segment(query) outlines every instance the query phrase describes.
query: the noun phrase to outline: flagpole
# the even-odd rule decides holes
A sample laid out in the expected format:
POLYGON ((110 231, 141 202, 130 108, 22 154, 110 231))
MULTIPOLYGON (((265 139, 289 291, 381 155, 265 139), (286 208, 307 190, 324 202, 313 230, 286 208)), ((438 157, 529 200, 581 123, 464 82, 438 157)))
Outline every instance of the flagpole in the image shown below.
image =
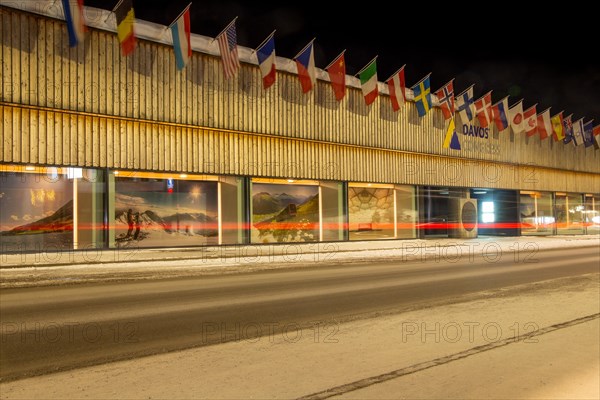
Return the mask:
MULTIPOLYGON (((506 96, 499 101, 493 104, 493 106, 494 106, 504 101, 504 100, 509 98, 511 96, 509 95, 506 96)), ((537 106, 537 103, 536 104, 537 106)))
POLYGON ((108 20, 118 7, 123 1, 124 0, 119 0, 115 6, 113 8, 108 14, 108 15, 103 22, 106 23, 108 20))
POLYGON ((334 64, 341 56, 345 54, 346 50, 345 48, 338 56, 333 59, 334 60, 324 68, 326 70, 334 64))
POLYGON ((377 55, 369 62, 358 72, 353 76, 355 76, 359 75, 377 59, 378 55, 377 55))
POLYGON ((474 86, 474 84, 473 84, 470 86, 462 92, 455 97, 460 97, 462 95, 466 92, 473 88, 474 86))
POLYGON ((492 95, 490 94, 494 91, 492 90, 489 91, 475 101, 475 102, 480 100, 482 99, 489 94, 492 95))
POLYGON ((191 7, 192 3, 191 1, 184 9, 173 21, 167 28, 168 29, 172 27, 186 11, 191 7))
POLYGON ((214 38, 213 39, 211 43, 215 41, 220 36, 229 29, 231 25, 235 23, 235 22, 238 18, 238 16, 236 16, 219 34, 214 38))
POLYGON ((452 78, 451 80, 447 82, 443 85, 437 90, 436 91, 436 92, 443 89, 444 88, 449 84, 455 80, 455 78, 452 78))
POLYGON ((113 7, 112 12, 114 13, 115 11, 120 5, 124 0, 119 0, 115 6, 113 7))
POLYGON ((508 108, 512 108, 518 105, 518 104, 523 102, 524 101, 524 97, 523 99, 521 99, 518 101, 512 104, 513 105, 508 108))
POLYGON ((417 84, 412 85, 412 87, 414 87, 418 85, 424 81, 428 78, 429 78, 432 73, 431 72, 426 75, 426 76, 416 83, 417 84))
POLYGON ((389 82, 388 81, 402 70, 405 68, 406 64, 405 64, 395 72, 386 80, 385 81, 385 82, 389 82))
POLYGON ((259 48, 263 45, 269 40, 273 37, 276 31, 276 28, 272 33, 267 36, 266 39, 265 39, 253 50, 252 54, 256 52, 258 48, 259 48))
POLYGON ((292 58, 295 59, 309 47, 316 39, 316 37, 315 37, 300 51, 292 58))

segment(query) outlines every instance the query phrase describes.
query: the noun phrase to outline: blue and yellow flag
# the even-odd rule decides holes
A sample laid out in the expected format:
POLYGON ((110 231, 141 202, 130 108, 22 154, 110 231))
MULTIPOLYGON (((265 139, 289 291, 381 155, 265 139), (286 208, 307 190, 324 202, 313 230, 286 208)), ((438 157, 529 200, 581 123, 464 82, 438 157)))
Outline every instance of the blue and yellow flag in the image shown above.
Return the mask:
POLYGON ((422 117, 427 114, 431 107, 430 83, 429 74, 426 77, 414 86, 412 88, 414 95, 414 99, 417 109, 419 116, 422 117))
POLYGON ((454 150, 461 150, 461 147, 459 139, 455 129, 455 125, 454 118, 452 118, 449 123, 443 144, 443 148, 450 148, 454 150))

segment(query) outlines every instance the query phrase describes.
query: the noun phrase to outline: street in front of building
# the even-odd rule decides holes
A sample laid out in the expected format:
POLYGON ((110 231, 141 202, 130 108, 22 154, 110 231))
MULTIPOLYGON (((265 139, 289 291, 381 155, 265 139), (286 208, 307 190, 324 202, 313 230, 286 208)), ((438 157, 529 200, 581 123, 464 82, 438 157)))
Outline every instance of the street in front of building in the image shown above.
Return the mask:
MULTIPOLYGON (((597 342, 599 257, 596 236, 569 241, 555 239, 534 253, 526 251, 517 263, 511 250, 502 257, 464 252, 460 258, 450 258, 442 246, 430 247, 425 256, 393 260, 385 255, 394 242, 380 242, 381 257, 356 258, 358 251, 341 252, 337 263, 273 263, 265 270, 259 261, 231 264, 223 259, 209 267, 188 259, 184 275, 170 275, 169 261, 142 261, 127 274, 112 280, 96 273, 102 269, 117 270, 115 265, 40 267, 39 272, 48 274, 47 281, 30 281, 31 267, 0 269, 3 288, 0 295, 2 311, 1 396, 8 399, 38 397, 144 398, 151 397, 212 398, 368 397, 431 398, 442 396, 435 385, 419 386, 419 380, 440 382, 447 388, 448 398, 520 398, 555 397, 588 398, 597 389, 598 351, 597 342), (91 272, 89 281, 65 280, 63 272, 79 270, 91 272), (480 381, 462 380, 455 378, 472 374, 474 368, 480 381), (133 276, 144 268, 153 269, 152 274, 133 276), (205 273, 190 274, 192 268, 205 273), (506 367, 519 362, 519 368, 506 367)), ((507 240, 497 246, 507 249, 516 244, 507 240)))

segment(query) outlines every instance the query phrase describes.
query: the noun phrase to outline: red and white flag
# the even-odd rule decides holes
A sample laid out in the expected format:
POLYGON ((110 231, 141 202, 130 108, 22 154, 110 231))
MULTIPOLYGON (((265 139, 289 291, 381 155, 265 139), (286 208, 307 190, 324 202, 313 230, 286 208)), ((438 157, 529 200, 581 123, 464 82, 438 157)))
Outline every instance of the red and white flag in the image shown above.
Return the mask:
POLYGON ((387 80, 392 107, 394 111, 398 111, 403 104, 404 104, 406 100, 405 93, 405 83, 404 70, 405 66, 403 66, 387 80))
POLYGON ((536 134, 537 130, 537 122, 536 105, 533 106, 526 110, 525 110, 523 114, 524 118, 524 125, 527 136, 532 136, 536 134))
POLYGON ((439 101, 445 120, 451 119, 453 117, 455 108, 454 105, 454 101, 453 80, 449 82, 437 91, 435 93, 439 101))
POLYGON ((525 130, 524 124, 523 109, 523 99, 517 103, 513 105, 513 107, 509 109, 510 126, 515 134, 519 134, 525 130))
POLYGON ((488 127, 492 119, 491 110, 492 103, 492 99, 491 95, 492 91, 490 91, 479 99, 474 102, 475 110, 476 115, 479 121, 480 127, 488 127))
POLYGON ((537 115, 537 129, 540 135, 540 139, 545 139, 550 136, 553 132, 551 120, 550 115, 550 108, 537 115))

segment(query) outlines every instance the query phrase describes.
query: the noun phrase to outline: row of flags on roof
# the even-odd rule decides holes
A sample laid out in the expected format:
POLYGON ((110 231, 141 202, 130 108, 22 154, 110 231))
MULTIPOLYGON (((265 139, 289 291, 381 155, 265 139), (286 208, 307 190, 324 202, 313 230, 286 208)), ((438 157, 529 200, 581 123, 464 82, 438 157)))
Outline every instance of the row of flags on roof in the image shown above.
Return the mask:
POLYGON ((528 136, 539 135, 540 139, 546 139, 551 136, 555 142, 561 141, 566 144, 571 143, 578 145, 582 144, 586 147, 594 146, 596 150, 600 149, 600 125, 593 127, 593 120, 586 122, 582 118, 573 122, 572 115, 563 116, 563 111, 552 116, 549 107, 540 113, 536 111, 537 104, 525 109, 521 99, 509 107, 508 102, 509 95, 492 105, 491 90, 478 99, 474 101, 473 92, 473 85, 454 97, 453 79, 435 92, 440 104, 445 120, 454 119, 457 112, 463 124, 470 124, 477 120, 480 126, 485 128, 494 124, 500 133, 510 127, 515 134, 524 133, 528 136))
MULTIPOLYGON (((463 124, 472 124, 476 119, 481 127, 485 128, 494 124, 500 133, 510 127, 515 134, 523 133, 530 137, 539 134, 540 139, 551 137, 556 141, 600 149, 600 125, 593 127, 593 121, 584 122, 582 118, 573 122, 571 114, 563 117, 563 111, 551 116, 549 108, 537 114, 536 104, 524 110, 522 99, 508 107, 508 96, 492 105, 491 90, 476 101, 473 96, 473 85, 455 96, 452 80, 434 92, 446 120, 453 126, 456 113, 463 124)), ((192 55, 191 42, 190 3, 165 31, 170 30, 178 69, 184 69, 192 55)), ((133 52, 136 46, 134 10, 132 0, 120 0, 113 9, 116 19, 117 33, 123 56, 127 56, 133 52)), ((235 77, 240 67, 237 47, 236 16, 214 40, 218 41, 224 75, 228 79, 235 77)), ((268 89, 276 82, 275 30, 255 50, 264 88, 268 89)), ((69 36, 70 47, 83 41, 86 28, 83 11, 83 0, 62 0, 69 36)), ((293 59, 297 65, 298 76, 303 93, 309 93, 316 85, 316 74, 313 38, 293 59)), ((341 101, 346 95, 345 50, 326 67, 336 101, 341 101)), ((358 72, 364 99, 368 106, 378 97, 377 56, 358 72)), ((403 66, 385 81, 388 87, 392 109, 396 112, 406 103, 406 87, 403 66)), ((432 107, 432 95, 430 85, 430 73, 411 87, 418 115, 423 118, 432 107)))

